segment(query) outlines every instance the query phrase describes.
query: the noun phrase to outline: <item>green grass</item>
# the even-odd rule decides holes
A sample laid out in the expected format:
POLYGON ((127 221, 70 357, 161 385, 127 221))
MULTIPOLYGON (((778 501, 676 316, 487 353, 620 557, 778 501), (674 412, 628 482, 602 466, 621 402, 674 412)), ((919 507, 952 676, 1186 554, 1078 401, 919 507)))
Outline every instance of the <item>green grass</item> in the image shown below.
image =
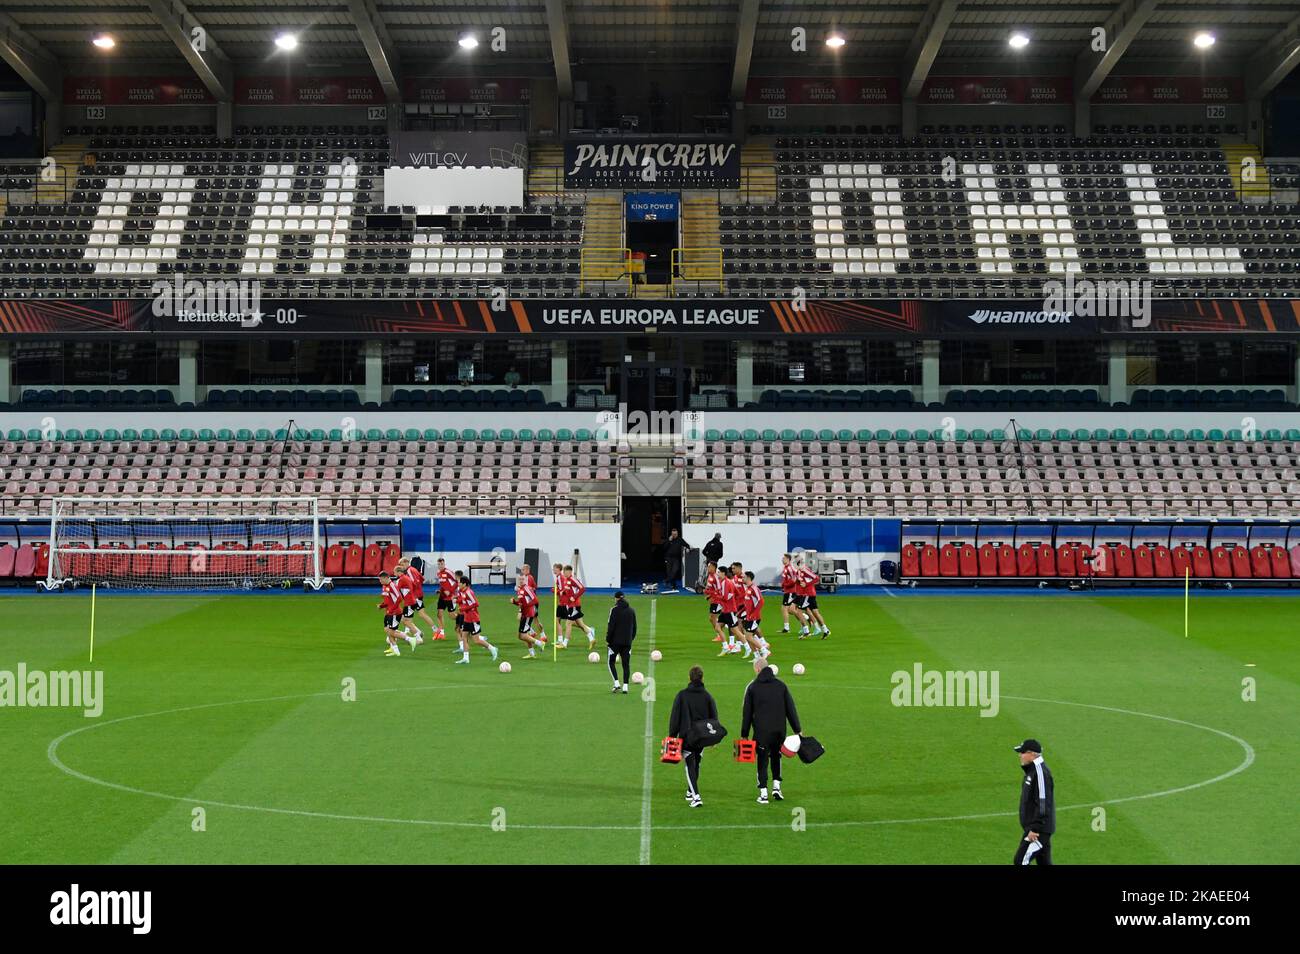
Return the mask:
MULTIPOLYGON (((1020 833, 1014 815, 1022 776, 1011 746, 1027 735, 1041 739, 1058 784, 1058 863, 1296 863, 1300 854, 1294 811, 1300 772, 1300 673, 1295 598, 1243 595, 1195 599, 1190 640, 1183 636, 1179 598, 1105 595, 838 596, 821 601, 835 634, 825 642, 775 636, 774 660, 793 689, 805 726, 829 751, 815 766, 787 763, 785 804, 755 805, 751 767, 732 762, 729 740, 704 757, 701 810, 686 808, 682 770, 657 762, 672 697, 699 662, 733 738, 739 729, 742 692, 753 670, 738 658, 716 659, 699 597, 633 598, 641 623, 633 667, 648 673, 651 637, 665 659, 654 667, 658 701, 610 695, 604 664, 590 665, 581 639, 557 661, 522 662, 506 597, 485 597, 485 629, 515 669, 504 676, 479 653, 470 666, 453 666, 449 643, 428 644, 398 659, 384 658, 372 595, 117 597, 99 599, 94 667, 104 670, 106 705, 99 720, 66 709, 0 708, 0 809, 5 817, 0 863, 447 862, 638 863, 647 849, 653 863, 862 862, 1007 863, 1020 833), (894 707, 890 675, 919 663, 929 670, 997 670, 1002 697, 997 717, 982 718, 976 709, 894 707), (1258 701, 1241 700, 1246 677, 1257 680, 1258 701), (206 811, 206 831, 191 830, 194 808, 206 811), (357 702, 340 698, 347 678, 356 680, 357 702), (803 809, 807 830, 792 830, 793 810, 803 809), (1095 830, 1098 805, 1105 805, 1105 831, 1095 830), (646 708, 652 709, 647 770, 646 708)), ((0 669, 87 669, 89 600, 79 597, 0 597, 0 669)), ((610 597, 590 596, 588 616, 603 623, 610 597)), ((769 601, 769 631, 778 628, 779 613, 769 601)))

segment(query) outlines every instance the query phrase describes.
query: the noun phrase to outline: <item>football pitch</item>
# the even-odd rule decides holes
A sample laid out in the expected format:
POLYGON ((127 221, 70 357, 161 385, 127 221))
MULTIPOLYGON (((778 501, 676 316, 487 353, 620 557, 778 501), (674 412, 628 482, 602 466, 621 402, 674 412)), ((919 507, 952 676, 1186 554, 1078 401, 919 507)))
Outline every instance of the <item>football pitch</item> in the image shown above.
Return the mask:
POLYGON ((103 714, 88 719, 81 709, 6 705, 0 711, 3 863, 1009 863, 1020 835, 1016 814, 1022 773, 1012 746, 1029 736, 1040 740, 1056 780, 1057 832, 1052 846, 1058 864, 1297 863, 1300 849, 1294 814, 1300 771, 1298 599, 1285 595, 1192 595, 1190 638, 1184 638, 1182 595, 880 593, 822 597, 832 638, 800 641, 779 633, 778 600, 768 599, 765 628, 804 725, 828 750, 814 765, 785 761, 785 802, 757 805, 753 767, 731 759, 752 666, 738 657, 717 658, 700 596, 630 597, 640 622, 632 666, 652 679, 653 697, 611 695, 602 639, 611 596, 589 593, 585 609, 599 633, 600 665, 591 665, 581 636, 557 659, 523 660, 507 595, 483 595, 484 631, 514 668, 503 675, 479 649, 468 666, 454 666, 451 638, 385 659, 374 595, 98 595, 93 665, 88 661, 90 600, 83 596, 0 596, 0 672, 102 670, 103 714), (672 701, 694 663, 702 666, 730 737, 703 757, 700 809, 686 806, 683 768, 658 761, 672 701), (912 676, 973 671, 996 696, 962 705, 901 705, 900 672, 912 676))

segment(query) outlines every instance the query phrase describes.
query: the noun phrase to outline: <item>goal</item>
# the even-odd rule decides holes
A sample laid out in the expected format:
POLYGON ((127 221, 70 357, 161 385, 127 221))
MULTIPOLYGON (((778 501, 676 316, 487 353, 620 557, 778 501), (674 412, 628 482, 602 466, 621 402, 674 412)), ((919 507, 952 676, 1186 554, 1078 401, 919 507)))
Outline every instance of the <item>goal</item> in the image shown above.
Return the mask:
POLYGON ((124 589, 224 589, 247 590, 294 587, 316 590, 331 583, 321 576, 321 535, 316 498, 123 498, 57 497, 51 504, 47 591, 93 584, 124 589))

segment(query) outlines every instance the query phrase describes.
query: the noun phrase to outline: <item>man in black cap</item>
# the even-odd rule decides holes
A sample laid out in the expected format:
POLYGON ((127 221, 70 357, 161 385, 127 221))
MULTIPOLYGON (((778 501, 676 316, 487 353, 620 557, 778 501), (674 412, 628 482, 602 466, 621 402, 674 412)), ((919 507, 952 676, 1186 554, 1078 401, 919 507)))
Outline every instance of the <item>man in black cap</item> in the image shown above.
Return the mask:
POLYGON ((637 623, 635 611, 627 602, 622 591, 614 593, 614 604, 611 610, 607 624, 606 640, 608 649, 607 661, 613 680, 612 692, 628 694, 629 670, 631 647, 636 635, 637 623), (621 659, 623 680, 621 684, 616 669, 616 659, 621 659))
POLYGON ((787 721, 794 735, 801 734, 801 726, 792 696, 786 684, 776 677, 765 658, 756 658, 754 664, 756 676, 745 691, 740 738, 748 738, 752 726, 756 746, 758 804, 768 804, 767 775, 770 762, 773 781, 772 798, 778 801, 784 800, 781 789, 781 748, 786 736, 787 721))
POLYGON ((1028 739, 1013 748, 1019 755, 1025 778, 1021 788, 1019 815, 1022 828, 1022 839, 1015 854, 1014 863, 1023 866, 1035 861, 1040 865, 1052 865, 1050 839, 1055 830, 1054 784, 1052 774, 1043 760, 1041 743, 1034 739, 1028 739))

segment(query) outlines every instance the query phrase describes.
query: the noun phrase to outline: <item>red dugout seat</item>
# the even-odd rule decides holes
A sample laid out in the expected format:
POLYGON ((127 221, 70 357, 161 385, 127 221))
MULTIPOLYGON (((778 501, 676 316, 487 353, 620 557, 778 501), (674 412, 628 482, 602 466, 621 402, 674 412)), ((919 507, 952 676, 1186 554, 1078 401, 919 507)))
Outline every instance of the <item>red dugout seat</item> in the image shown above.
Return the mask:
POLYGON ((1102 545, 1097 547, 1092 551, 1093 561, 1091 569, 1095 576, 1114 578, 1117 574, 1116 547, 1109 545, 1102 545))
POLYGON ((1211 558, 1214 578, 1232 578, 1233 572, 1232 559, 1227 549, 1221 546, 1216 546, 1211 552, 1211 558))
POLYGON ((1244 546, 1237 546, 1230 549, 1229 553, 1234 578, 1249 579, 1253 577, 1250 553, 1244 546))
POLYGON ((1152 552, 1153 567, 1157 578, 1171 578, 1175 576, 1172 554, 1168 547, 1157 545, 1152 552))
POLYGON ((1075 550, 1070 544, 1061 544, 1057 549, 1057 553, 1056 566, 1058 575, 1065 577, 1072 577, 1076 575, 1075 570, 1075 550))
POLYGON ((985 543, 979 547, 979 575, 983 577, 991 577, 997 575, 997 554, 993 545, 989 543, 985 543))
POLYGON ((999 576, 1008 577, 1014 577, 1018 575, 1017 568, 1017 555, 1015 549, 1009 544, 1002 544, 996 547, 999 576))
MULTIPOLYGON (((384 572, 393 573, 402 555, 401 546, 395 543, 391 543, 384 547, 382 566, 384 572)), ((532 569, 536 571, 537 567, 532 569)))
POLYGON ((906 544, 902 549, 900 563, 902 577, 915 577, 920 576, 920 552, 917 547, 912 544, 906 544))
POLYGON ((1214 575, 1211 555, 1206 547, 1198 545, 1192 548, 1192 562, 1193 576, 1198 576, 1208 578, 1214 575))
POLYGON ((1037 556, 1035 548, 1032 544, 1024 543, 1018 547, 1016 553, 1017 575, 1024 577, 1031 577, 1039 575, 1037 556))
POLYGON ((1057 575, 1057 552, 1049 543, 1042 543, 1037 546, 1037 556, 1038 576, 1052 577, 1057 575))
POLYGON ((1284 547, 1269 547, 1271 568, 1271 576, 1276 579, 1283 579, 1291 577, 1289 554, 1284 547))
POLYGON ((1136 571, 1134 557, 1132 549, 1126 545, 1121 544, 1112 548, 1115 566, 1115 576, 1121 578, 1132 578, 1136 576, 1136 571))
POLYGON ((324 570, 324 575, 331 577, 344 576, 344 548, 338 544, 333 544, 325 551, 324 570))
POLYGON ((1188 575, 1198 576, 1193 566, 1193 557, 1191 549, 1181 546, 1174 546, 1170 551, 1173 571, 1172 575, 1180 579, 1188 575))
POLYGON ((48 575, 49 563, 49 544, 43 543, 34 548, 36 558, 33 576, 37 578, 43 578, 48 575))
POLYGON ((921 575, 927 577, 934 577, 939 575, 939 553, 937 548, 933 545, 928 544, 922 547, 920 559, 921 575))
POLYGON ((343 576, 356 577, 362 576, 364 571, 364 552, 361 546, 355 542, 347 546, 344 553, 343 576))
POLYGON ((1250 551, 1250 569, 1252 577, 1263 579, 1272 578, 1272 565, 1269 548, 1262 546, 1258 546, 1250 551))
POLYGON ((14 571, 16 560, 17 548, 9 544, 5 543, 0 545, 0 578, 8 578, 14 575, 14 571))
POLYGON ((1140 545, 1133 550, 1134 575, 1138 578, 1145 579, 1152 578, 1155 574, 1152 551, 1147 545, 1140 545))
POLYGON ((364 553, 362 575, 376 577, 382 572, 385 572, 383 564, 383 550, 378 543, 372 543, 366 546, 364 553))
POLYGON ((980 575, 978 556, 976 548, 973 544, 968 543, 961 546, 959 552, 959 565, 960 575, 964 577, 975 577, 980 575))
POLYGON ((945 577, 955 577, 959 575, 959 550, 954 544, 944 544, 939 553, 939 575, 945 577))

